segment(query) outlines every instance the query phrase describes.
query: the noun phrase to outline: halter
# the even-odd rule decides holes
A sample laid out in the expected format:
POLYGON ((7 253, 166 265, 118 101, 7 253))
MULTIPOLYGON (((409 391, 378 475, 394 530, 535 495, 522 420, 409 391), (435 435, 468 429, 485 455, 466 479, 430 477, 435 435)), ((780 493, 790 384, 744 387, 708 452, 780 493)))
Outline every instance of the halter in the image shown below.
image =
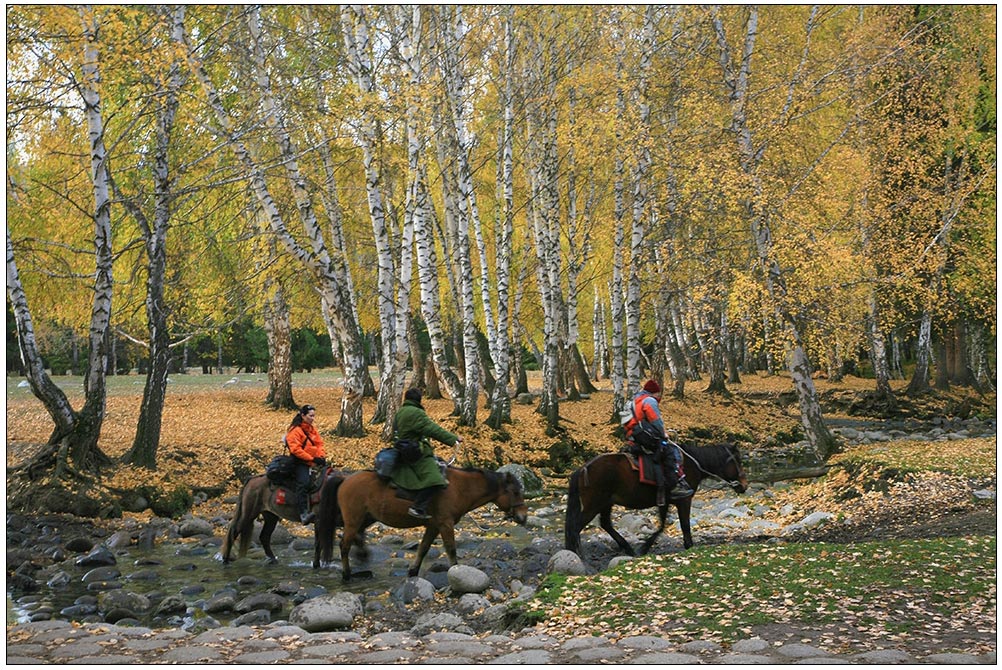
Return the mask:
MULTIPOLYGON (((740 481, 736 480, 728 480, 714 473, 707 471, 696 458, 686 451, 679 445, 667 437, 666 442, 679 449, 681 453, 689 458, 696 466, 699 471, 708 476, 723 482, 729 486, 735 488, 740 485, 740 481)), ((728 462, 733 462, 740 473, 741 468, 730 449, 727 449, 728 462)))

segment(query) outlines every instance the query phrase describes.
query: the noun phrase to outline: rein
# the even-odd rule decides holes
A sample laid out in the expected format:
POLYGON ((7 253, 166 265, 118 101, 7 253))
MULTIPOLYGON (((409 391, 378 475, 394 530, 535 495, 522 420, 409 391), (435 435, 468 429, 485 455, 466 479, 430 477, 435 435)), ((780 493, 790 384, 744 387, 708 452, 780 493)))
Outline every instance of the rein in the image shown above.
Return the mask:
MULTIPOLYGON (((710 472, 703 467, 699 460, 686 451, 681 446, 667 438, 667 442, 677 448, 683 455, 688 457, 696 466, 699 471, 708 476, 716 479, 724 483, 733 488, 739 486, 740 482, 736 480, 728 480, 714 473, 710 472)), ((728 461, 735 461, 733 454, 728 449, 728 461)))

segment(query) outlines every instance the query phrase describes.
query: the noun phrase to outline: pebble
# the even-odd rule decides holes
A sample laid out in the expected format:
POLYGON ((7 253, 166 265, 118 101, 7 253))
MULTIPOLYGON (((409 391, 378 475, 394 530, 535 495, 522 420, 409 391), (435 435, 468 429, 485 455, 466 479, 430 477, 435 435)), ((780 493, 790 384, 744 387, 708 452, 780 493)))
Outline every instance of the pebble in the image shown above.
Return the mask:
POLYGON ((438 632, 418 637, 405 631, 388 631, 365 638, 354 632, 311 633, 282 621, 262 626, 224 627, 196 635, 170 630, 98 624, 74 626, 67 622, 47 621, 12 625, 7 630, 7 664, 37 665, 50 663, 119 665, 136 664, 236 664, 264 665, 334 663, 369 664, 492 664, 509 665, 584 664, 650 664, 673 665, 721 664, 736 665, 819 664, 975 664, 996 665, 996 653, 940 653, 916 656, 901 650, 836 653, 802 643, 772 644, 758 638, 741 639, 728 647, 709 640, 694 640, 678 645, 656 636, 632 636, 617 640, 602 636, 579 636, 564 640, 526 628, 521 634, 476 636, 438 632))

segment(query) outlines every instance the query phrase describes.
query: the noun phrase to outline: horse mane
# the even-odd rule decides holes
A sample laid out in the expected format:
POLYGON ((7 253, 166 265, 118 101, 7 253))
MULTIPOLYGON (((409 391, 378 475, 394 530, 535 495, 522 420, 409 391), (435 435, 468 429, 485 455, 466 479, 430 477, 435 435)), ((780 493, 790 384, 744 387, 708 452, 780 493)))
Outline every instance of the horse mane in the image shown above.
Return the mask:
MULTIPOLYGON (((506 473, 501 473, 483 468, 473 467, 462 467, 448 466, 452 469, 467 473, 478 474, 483 475, 488 485, 488 490, 491 495, 498 493, 502 488, 502 483, 506 473)), ((521 483, 518 478, 513 476, 512 478, 519 490, 521 490, 521 483)))
POLYGON ((727 463, 732 453, 740 464, 740 452, 735 444, 731 443, 719 443, 699 446, 683 444, 679 446, 704 468, 711 471, 722 469, 727 463))

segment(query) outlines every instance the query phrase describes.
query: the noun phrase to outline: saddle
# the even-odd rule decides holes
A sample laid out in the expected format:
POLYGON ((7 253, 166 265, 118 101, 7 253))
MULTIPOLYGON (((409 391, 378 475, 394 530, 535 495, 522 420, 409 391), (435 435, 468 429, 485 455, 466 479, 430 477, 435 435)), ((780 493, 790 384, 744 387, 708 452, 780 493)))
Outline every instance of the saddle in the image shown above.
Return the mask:
MULTIPOLYGON (((386 483, 394 492, 397 498, 409 501, 414 501, 418 493, 421 489, 406 489, 398 486, 387 478, 386 483)), ((448 485, 448 464, 440 458, 436 457, 439 465, 446 480, 446 488, 448 485)))
POLYGON ((657 480, 656 469, 659 467, 655 461, 653 455, 641 452, 639 453, 628 451, 623 451, 624 455, 626 455, 632 469, 638 473, 638 477, 641 484, 652 485, 657 486, 658 482, 657 480))
MULTIPOLYGON (((274 491, 275 501, 276 504, 293 504, 295 501, 295 491, 296 485, 294 480, 284 479, 277 482, 269 478, 269 488, 274 491)), ((329 467, 312 471, 308 491, 309 498, 308 499, 310 506, 318 504, 320 500, 320 491, 329 473, 333 471, 333 468, 329 467)))

